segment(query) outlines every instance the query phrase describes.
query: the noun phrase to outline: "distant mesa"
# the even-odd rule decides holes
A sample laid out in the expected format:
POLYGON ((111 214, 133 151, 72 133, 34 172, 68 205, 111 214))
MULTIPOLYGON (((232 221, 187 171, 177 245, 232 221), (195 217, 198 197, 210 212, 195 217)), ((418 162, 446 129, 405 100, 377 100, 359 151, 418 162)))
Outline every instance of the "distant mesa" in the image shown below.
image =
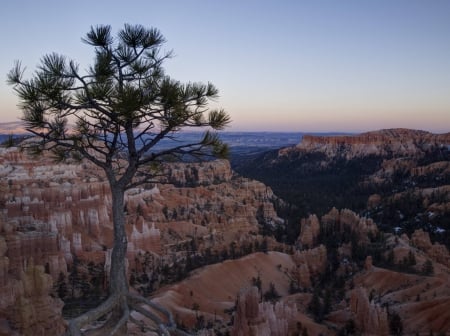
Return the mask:
POLYGON ((413 141, 438 142, 448 144, 450 143, 450 132, 441 134, 437 134, 421 130, 417 130, 402 128, 395 128, 391 129, 385 129, 352 135, 325 136, 311 135, 304 134, 302 140, 298 146, 300 147, 307 146, 311 144, 331 144, 335 145, 346 144, 388 144, 394 141, 405 141, 409 140, 413 141))
POLYGON ((293 152, 316 152, 323 153, 328 157, 344 157, 348 159, 373 155, 378 156, 384 156, 395 153, 398 156, 419 156, 433 148, 440 148, 450 146, 450 133, 436 134, 426 131, 401 128, 387 129, 352 135, 327 136, 315 135, 303 135, 302 141, 295 146, 289 148, 285 148, 280 151, 280 155, 286 155, 293 152))

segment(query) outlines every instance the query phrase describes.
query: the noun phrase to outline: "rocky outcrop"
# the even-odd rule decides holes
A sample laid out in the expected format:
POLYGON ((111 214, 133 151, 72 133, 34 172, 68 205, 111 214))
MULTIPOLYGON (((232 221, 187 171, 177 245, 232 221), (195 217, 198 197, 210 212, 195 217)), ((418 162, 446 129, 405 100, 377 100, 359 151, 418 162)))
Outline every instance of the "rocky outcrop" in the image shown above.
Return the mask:
POLYGON ((369 271, 373 269, 373 261, 372 256, 367 256, 364 263, 364 269, 367 271, 369 271))
POLYGON ((425 250, 429 250, 432 246, 432 245, 428 232, 426 232, 421 229, 417 230, 415 230, 411 237, 411 240, 410 240, 412 244, 420 249, 425 250))
POLYGON ((450 162, 448 161, 439 161, 441 162, 436 162, 431 164, 417 167, 413 167, 411 170, 411 175, 414 176, 420 176, 433 175, 437 176, 441 175, 450 174, 450 162))
MULTIPOLYGON (((243 290, 240 292, 237 299, 236 310, 232 332, 232 335, 241 336, 247 335, 251 335, 250 324, 256 324, 258 318, 259 312, 259 301, 260 295, 257 287, 250 287, 249 289, 243 290)), ((256 334, 253 331, 252 334, 256 334)))
POLYGON ((324 230, 337 230, 342 233, 346 230, 356 233, 361 242, 366 242, 368 239, 368 234, 374 235, 378 232, 378 228, 374 222, 371 218, 361 217, 354 212, 348 209, 344 209, 340 210, 333 208, 329 213, 322 216, 321 221, 324 230))
POLYGON ((289 321, 293 320, 297 312, 295 304, 289 305, 279 302, 273 304, 269 302, 259 302, 260 293, 256 287, 251 287, 241 291, 238 296, 236 306, 236 310, 233 327, 231 331, 231 335, 236 336, 249 336, 266 335, 283 336, 288 334, 289 321))
POLYGON ((19 277, 7 282, 1 289, 2 295, 0 301, 0 315, 5 317, 7 321, 2 321, 0 316, 0 322, 6 322, 7 326, 11 335, 17 332, 21 335, 60 335, 64 332, 65 326, 64 322, 61 316, 61 311, 63 304, 61 300, 53 298, 49 296, 53 283, 51 276, 45 273, 43 266, 34 265, 32 258, 24 267, 21 271, 19 277))
POLYGON ((433 260, 450 267, 450 255, 449 251, 446 246, 441 244, 437 243, 432 244, 430 238, 429 233, 420 229, 414 231, 411 237, 410 241, 412 245, 424 251, 433 260))
POLYGON ((164 178, 166 182, 179 186, 192 186, 216 184, 230 181, 232 177, 232 173, 229 161, 225 160, 217 160, 213 161, 204 162, 193 164, 175 163, 167 166, 166 173, 164 178))
POLYGON ((366 242, 368 239, 368 234, 375 235, 378 231, 376 224, 369 218, 361 217, 351 210, 345 209, 339 210, 333 207, 330 212, 321 217, 320 222, 316 215, 311 215, 307 218, 301 220, 301 224, 300 234, 297 240, 299 247, 303 249, 311 248, 317 246, 317 241, 321 228, 325 233, 329 233, 335 231, 342 233, 347 230, 355 233, 362 242, 366 242))
POLYGON ((316 215, 310 215, 309 217, 301 220, 301 226, 299 238, 297 240, 300 244, 302 248, 306 248, 316 246, 317 238, 320 232, 320 224, 318 219, 316 215))
POLYGON ((293 275, 296 280, 298 284, 301 288, 310 288, 312 283, 312 279, 323 273, 326 267, 327 263, 327 251, 324 245, 317 246, 318 247, 301 251, 296 251, 292 257, 297 267, 293 271, 293 275))
POLYGON ((360 332, 365 335, 389 335, 389 327, 386 309, 377 304, 370 303, 368 296, 364 288, 359 287, 351 291, 350 298, 350 309, 354 316, 355 325, 360 332))

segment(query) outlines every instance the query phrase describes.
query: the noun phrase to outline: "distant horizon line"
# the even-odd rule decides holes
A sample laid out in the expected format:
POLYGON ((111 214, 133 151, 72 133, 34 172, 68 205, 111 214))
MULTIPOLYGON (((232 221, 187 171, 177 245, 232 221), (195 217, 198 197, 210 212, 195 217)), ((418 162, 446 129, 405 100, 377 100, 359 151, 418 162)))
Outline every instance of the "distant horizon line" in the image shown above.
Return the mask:
MULTIPOLYGON (((443 134, 450 133, 450 130, 446 131, 437 131, 428 129, 424 129, 405 127, 387 127, 385 128, 368 129, 360 130, 311 130, 306 131, 298 130, 272 130, 262 129, 258 130, 244 129, 227 129, 218 132, 221 133, 289 133, 306 134, 310 133, 317 134, 324 134, 345 135, 360 134, 364 133, 384 130, 399 129, 406 129, 419 131, 423 131, 435 134, 443 134)), ((24 129, 20 130, 16 128, 23 123, 18 119, 17 121, 10 121, 0 122, 0 134, 12 134, 10 133, 22 134, 29 133, 24 129), (2 129, 2 126, 16 126, 15 129, 2 129)), ((183 129, 179 132, 197 132, 201 133, 203 130, 191 129, 183 129)))

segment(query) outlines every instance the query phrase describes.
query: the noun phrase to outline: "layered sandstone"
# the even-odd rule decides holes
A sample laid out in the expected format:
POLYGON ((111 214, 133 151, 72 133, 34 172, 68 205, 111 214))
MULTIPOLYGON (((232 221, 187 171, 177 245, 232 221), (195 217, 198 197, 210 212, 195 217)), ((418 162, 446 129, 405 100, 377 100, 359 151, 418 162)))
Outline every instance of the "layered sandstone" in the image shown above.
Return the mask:
POLYGON ((421 155, 424 151, 433 147, 448 146, 450 143, 450 133, 440 134, 434 134, 429 132, 398 128, 400 129, 388 129, 354 135, 330 136, 322 136, 304 135, 302 141, 296 147, 297 150, 323 152, 329 156, 342 155, 348 159, 357 156, 362 157, 370 155, 389 155, 393 153, 398 156, 407 155, 421 155))
POLYGON ((397 128, 399 129, 387 129, 376 131, 352 135, 324 136, 308 135, 304 135, 300 143, 296 146, 283 148, 278 153, 280 157, 290 156, 296 153, 304 154, 319 153, 325 156, 322 164, 326 165, 328 161, 336 159, 344 159, 349 160, 357 158, 374 157, 383 157, 387 159, 408 157, 419 158, 424 157, 429 151, 447 149, 450 144, 450 133, 438 134, 417 130, 405 129, 397 128))
MULTIPOLYGON (((20 296, 18 292, 10 289, 13 283, 20 279, 31 259, 34 265, 45 268, 45 278, 54 283, 60 278, 67 279, 74 259, 85 264, 103 265, 107 275, 112 241, 111 195, 102 171, 88 163, 77 164, 73 163, 56 164, 49 155, 31 158, 17 148, 0 148, 0 187, 2 191, 0 202, 0 285, 3 293, 10 293, 0 301, 0 311, 10 311, 12 315, 8 316, 11 330, 22 328, 21 311, 9 309, 20 296)), ((125 209, 127 213, 128 256, 130 272, 138 266, 140 256, 149 254, 154 266, 170 265, 186 258, 186 246, 196 246, 199 252, 209 248, 216 253, 229 246, 232 241, 238 249, 240 244, 262 239, 256 235, 262 225, 275 227, 284 223, 276 214, 273 204, 275 197, 272 191, 262 183, 234 176, 227 160, 217 160, 203 163, 173 164, 164 168, 168 178, 160 184, 148 184, 128 191, 125 197, 125 209)), ((37 307, 44 312, 41 297, 26 297, 26 304, 33 309, 37 307)), ((42 296, 48 295, 54 289, 50 285, 43 288, 42 296)), ((31 325, 23 325, 24 330, 41 318, 30 317, 31 325)), ((61 304, 52 304, 58 312, 61 321, 61 304)), ((90 277, 88 270, 80 269, 84 276, 90 277)))

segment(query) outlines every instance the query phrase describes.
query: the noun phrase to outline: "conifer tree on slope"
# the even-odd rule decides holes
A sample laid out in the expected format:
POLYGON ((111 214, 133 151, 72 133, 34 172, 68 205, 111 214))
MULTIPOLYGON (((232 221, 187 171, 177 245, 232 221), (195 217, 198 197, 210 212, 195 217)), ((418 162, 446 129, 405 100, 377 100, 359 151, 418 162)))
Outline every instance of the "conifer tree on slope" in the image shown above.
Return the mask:
POLYGON ((91 28, 82 41, 95 48, 95 57, 92 65, 85 71, 74 61, 55 53, 44 55, 37 69, 29 79, 25 79, 23 66, 18 61, 8 75, 8 83, 12 85, 19 98, 25 124, 34 137, 28 144, 35 152, 50 151, 60 160, 72 158, 87 159, 104 171, 111 190, 114 235, 108 299, 97 307, 69 322, 68 335, 81 335, 80 329, 110 312, 109 319, 95 334, 111 335, 124 332, 128 321, 139 323, 130 316, 130 310, 136 310, 153 320, 159 331, 165 334, 177 329, 169 311, 145 298, 132 295, 129 291, 125 267, 127 240, 125 229, 124 196, 126 190, 152 180, 162 172, 156 168, 166 159, 190 155, 200 159, 206 156, 226 156, 227 148, 212 130, 222 130, 231 120, 224 110, 214 110, 209 107, 210 101, 218 97, 218 90, 211 84, 191 83, 183 84, 165 75, 162 64, 171 54, 160 50, 165 41, 158 29, 126 24, 114 37, 109 26, 100 25, 91 28), (154 147, 164 139, 171 139, 183 128, 207 128, 201 140, 188 144, 179 143, 157 152, 154 147), (159 314, 143 309, 142 304, 157 310, 159 314), (161 314, 165 315, 164 321, 160 318, 161 314))

